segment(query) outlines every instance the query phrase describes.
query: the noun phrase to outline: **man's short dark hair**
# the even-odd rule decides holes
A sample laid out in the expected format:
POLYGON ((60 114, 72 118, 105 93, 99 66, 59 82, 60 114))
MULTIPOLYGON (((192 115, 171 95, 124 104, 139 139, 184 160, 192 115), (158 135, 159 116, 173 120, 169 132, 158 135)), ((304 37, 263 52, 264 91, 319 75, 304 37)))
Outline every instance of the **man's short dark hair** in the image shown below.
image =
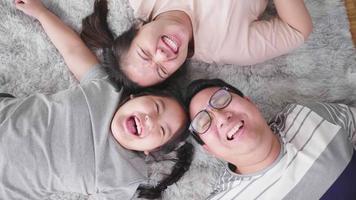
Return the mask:
MULTIPOLYGON (((202 90, 213 87, 225 87, 229 89, 229 91, 234 93, 242 97, 244 97, 243 93, 235 87, 231 85, 220 79, 199 79, 192 81, 188 86, 186 90, 185 101, 184 101, 187 108, 189 108, 190 103, 193 97, 202 90)), ((192 135, 197 142, 202 145, 205 143, 200 139, 200 137, 194 133, 192 133, 192 135)))

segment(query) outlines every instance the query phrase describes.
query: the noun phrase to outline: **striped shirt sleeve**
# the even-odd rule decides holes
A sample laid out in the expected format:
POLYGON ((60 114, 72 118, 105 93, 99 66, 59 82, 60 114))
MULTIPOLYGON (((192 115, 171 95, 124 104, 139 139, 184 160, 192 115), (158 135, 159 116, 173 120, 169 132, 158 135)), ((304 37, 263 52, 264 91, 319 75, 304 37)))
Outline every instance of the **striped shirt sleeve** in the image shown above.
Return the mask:
POLYGON ((314 106, 308 106, 313 110, 327 119, 332 123, 336 124, 340 126, 346 131, 348 139, 354 143, 352 144, 356 144, 356 138, 355 134, 356 128, 356 124, 355 120, 356 114, 356 108, 350 107, 344 104, 322 103, 316 103, 316 105, 314 106))

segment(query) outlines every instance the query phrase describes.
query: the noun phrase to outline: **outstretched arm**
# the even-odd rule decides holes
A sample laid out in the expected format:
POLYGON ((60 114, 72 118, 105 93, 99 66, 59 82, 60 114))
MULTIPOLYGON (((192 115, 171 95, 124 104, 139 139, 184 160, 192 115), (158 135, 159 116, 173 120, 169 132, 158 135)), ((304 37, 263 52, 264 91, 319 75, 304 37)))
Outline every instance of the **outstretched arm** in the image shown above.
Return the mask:
POLYGON ((93 66, 99 62, 97 58, 84 43, 76 32, 66 25, 55 15, 44 6, 40 0, 15 0, 16 8, 22 11, 26 14, 35 18, 39 21, 52 42, 58 50, 63 57, 69 69, 74 75, 79 81, 93 66))
POLYGON ((309 35, 312 31, 312 21, 308 11, 304 3, 304 0, 274 0, 274 3, 276 7, 276 9, 281 20, 287 23, 287 24, 295 29, 300 32, 303 36, 305 40, 307 39, 309 35))

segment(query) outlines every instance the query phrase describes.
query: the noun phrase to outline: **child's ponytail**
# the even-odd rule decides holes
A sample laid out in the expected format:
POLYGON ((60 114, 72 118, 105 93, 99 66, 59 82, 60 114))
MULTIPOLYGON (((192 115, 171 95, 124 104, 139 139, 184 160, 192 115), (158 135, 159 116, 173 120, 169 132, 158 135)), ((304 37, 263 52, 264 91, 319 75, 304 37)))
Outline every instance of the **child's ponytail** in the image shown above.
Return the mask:
POLYGON ((160 181, 157 185, 153 187, 151 186, 140 186, 138 189, 139 194, 138 198, 154 199, 161 198, 162 192, 169 186, 173 184, 179 180, 189 168, 191 164, 193 155, 193 145, 190 143, 186 142, 185 144, 180 147, 177 151, 177 156, 176 163, 175 163, 171 172, 167 177, 160 181))
POLYGON ((82 30, 80 35, 82 39, 90 49, 95 50, 102 49, 103 64, 104 68, 108 73, 112 81, 125 88, 126 90, 131 91, 138 89, 140 86, 134 82, 129 79, 125 74, 122 69, 121 62, 121 56, 126 54, 138 30, 135 24, 129 29, 116 38, 116 37, 110 29, 107 21, 108 9, 108 4, 107 0, 95 0, 93 13, 86 17, 82 21, 82 30))
POLYGON ((89 48, 95 49, 104 48, 108 48, 112 46, 114 42, 114 37, 108 25, 107 20, 108 9, 107 0, 95 0, 93 13, 82 20, 82 31, 80 35, 83 41, 87 44, 89 48))

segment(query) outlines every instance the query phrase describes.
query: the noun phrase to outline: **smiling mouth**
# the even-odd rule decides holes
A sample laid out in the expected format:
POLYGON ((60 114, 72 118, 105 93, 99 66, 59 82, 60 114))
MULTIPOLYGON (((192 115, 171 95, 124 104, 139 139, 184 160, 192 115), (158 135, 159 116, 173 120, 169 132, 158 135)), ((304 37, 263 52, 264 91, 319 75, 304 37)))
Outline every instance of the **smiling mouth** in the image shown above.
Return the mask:
POLYGON ((227 133, 226 137, 228 141, 231 141, 235 139, 235 137, 241 134, 244 127, 244 122, 243 120, 241 121, 227 133))
POLYGON ((170 36, 164 35, 163 37, 162 35, 162 40, 167 47, 169 47, 170 50, 175 54, 177 54, 179 51, 179 45, 180 47, 179 41, 175 38, 170 36))
POLYGON ((142 128, 139 118, 135 117, 137 116, 132 116, 127 119, 126 124, 128 131, 132 134, 137 136, 141 136, 142 132, 142 128))

